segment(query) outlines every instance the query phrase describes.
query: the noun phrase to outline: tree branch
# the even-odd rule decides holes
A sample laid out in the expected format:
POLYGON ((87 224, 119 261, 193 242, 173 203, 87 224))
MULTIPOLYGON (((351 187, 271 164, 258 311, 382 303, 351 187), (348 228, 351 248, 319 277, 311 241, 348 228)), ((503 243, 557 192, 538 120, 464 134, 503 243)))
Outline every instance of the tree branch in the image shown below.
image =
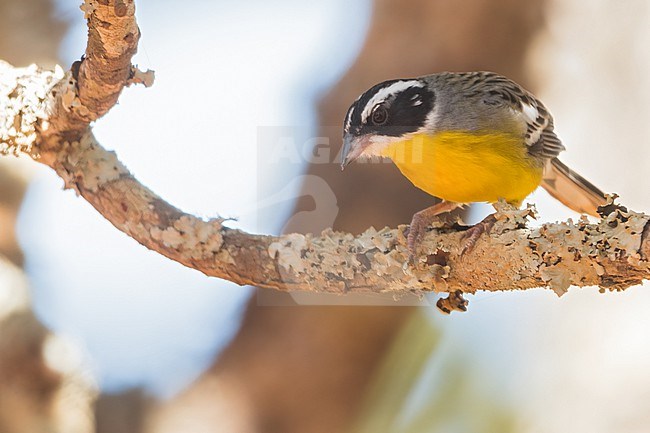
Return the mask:
POLYGON ((116 227, 150 249, 203 273, 238 283, 276 289, 339 293, 358 292, 392 292, 397 293, 435 291, 454 293, 454 297, 440 305, 444 309, 464 309, 461 293, 549 287, 561 296, 570 286, 598 286, 603 289, 618 290, 637 284, 650 277, 650 217, 611 204, 605 218, 593 225, 585 219, 527 228, 526 223, 533 210, 500 209, 497 223, 489 236, 483 235, 472 252, 459 256, 459 246, 463 233, 452 221, 434 228, 423 240, 421 261, 414 267, 406 264, 408 254, 405 244, 404 225, 396 229, 368 230, 359 236, 327 230, 319 236, 295 234, 280 236, 253 235, 225 227, 221 218, 204 220, 182 212, 156 195, 135 179, 113 152, 108 152, 97 143, 88 125, 106 113, 116 101, 123 87, 133 81, 144 82, 150 79, 136 73, 130 61, 136 50, 139 33, 135 20, 133 1, 109 0, 89 0, 82 7, 88 19, 89 40, 85 58, 64 75, 62 71, 42 71, 35 67, 18 69, 0 62, 0 150, 4 153, 27 153, 36 160, 53 168, 66 184, 83 197, 116 227))
POLYGON ((60 144, 60 137, 77 140, 84 132, 90 123, 104 115, 115 105, 123 88, 135 74, 135 69, 130 62, 136 52, 140 34, 135 18, 135 0, 86 0, 81 7, 88 24, 88 40, 85 53, 81 60, 74 63, 68 75, 54 91, 55 98, 51 108, 50 127, 42 130, 44 140, 41 145, 41 152, 60 144))

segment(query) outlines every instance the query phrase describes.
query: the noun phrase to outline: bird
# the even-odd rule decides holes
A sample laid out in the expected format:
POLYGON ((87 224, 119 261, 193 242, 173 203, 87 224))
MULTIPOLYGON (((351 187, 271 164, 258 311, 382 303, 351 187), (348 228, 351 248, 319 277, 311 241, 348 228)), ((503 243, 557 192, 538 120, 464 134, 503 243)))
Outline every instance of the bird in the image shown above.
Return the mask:
MULTIPOLYGON (((470 203, 483 202, 494 204, 501 200, 519 208, 524 199, 540 185, 556 199, 574 211, 598 217, 598 207, 606 205, 606 196, 602 191, 559 160, 558 156, 565 148, 555 132, 553 117, 540 100, 511 79, 493 72, 480 71, 476 72, 443 72, 420 77, 389 80, 376 84, 363 93, 351 104, 344 118, 341 169, 356 160, 377 157, 390 159, 414 186, 442 201, 414 214, 410 224, 407 239, 409 258, 413 262, 419 244, 429 225, 440 215, 470 203)), ((471 250, 482 233, 488 232, 496 220, 493 213, 466 232, 461 254, 471 250)))

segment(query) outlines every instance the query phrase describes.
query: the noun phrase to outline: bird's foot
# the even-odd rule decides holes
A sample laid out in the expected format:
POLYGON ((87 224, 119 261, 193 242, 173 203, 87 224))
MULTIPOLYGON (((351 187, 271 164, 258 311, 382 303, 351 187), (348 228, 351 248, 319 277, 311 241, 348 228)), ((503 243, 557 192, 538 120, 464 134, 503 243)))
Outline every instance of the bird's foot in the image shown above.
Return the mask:
POLYGON ((407 244, 409 255, 409 263, 413 265, 415 264, 415 257, 419 243, 420 243, 427 227, 435 220, 435 216, 428 218, 428 216, 421 213, 423 212, 419 212, 413 215, 408 231, 407 240, 407 244))
POLYGON ((460 205, 456 203, 444 201, 435 205, 418 212, 413 215, 408 231, 407 240, 407 246, 409 254, 409 263, 413 265, 415 264, 415 259, 418 247, 427 229, 438 217, 441 214, 449 212, 460 206, 460 205))
POLYGON ((491 214, 478 223, 468 229, 463 236, 462 240, 462 244, 460 254, 462 256, 471 251, 472 251, 481 235, 485 233, 489 234, 492 228, 497 221, 496 214, 491 214))

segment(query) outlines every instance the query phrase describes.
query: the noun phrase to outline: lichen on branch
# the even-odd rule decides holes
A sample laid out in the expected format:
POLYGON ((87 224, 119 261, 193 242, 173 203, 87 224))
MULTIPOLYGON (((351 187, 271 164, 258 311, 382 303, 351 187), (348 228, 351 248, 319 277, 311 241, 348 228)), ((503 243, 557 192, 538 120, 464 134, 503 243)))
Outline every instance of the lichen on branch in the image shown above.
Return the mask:
POLYGON ((0 59, 0 154, 32 154, 36 142, 39 138, 40 131, 48 128, 49 109, 54 98, 51 91, 64 76, 63 70, 59 67, 52 71, 44 71, 34 65, 24 68, 15 68, 0 59))

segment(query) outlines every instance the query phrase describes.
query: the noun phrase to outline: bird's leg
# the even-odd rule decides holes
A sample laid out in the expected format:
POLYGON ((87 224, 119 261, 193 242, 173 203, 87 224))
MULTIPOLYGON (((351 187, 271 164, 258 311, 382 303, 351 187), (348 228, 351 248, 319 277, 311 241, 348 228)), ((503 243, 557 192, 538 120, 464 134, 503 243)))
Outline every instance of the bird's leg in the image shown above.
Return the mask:
POLYGON ((490 233, 490 231, 496 222, 496 213, 486 216, 482 221, 467 229, 463 236, 462 245, 460 254, 461 256, 469 252, 474 248, 477 241, 483 233, 490 233))
POLYGON ((414 214, 411 221, 407 238, 407 245, 409 253, 409 261, 413 264, 417 248, 428 226, 435 220, 438 215, 451 211, 461 206, 461 204, 453 202, 444 201, 420 211, 414 214))

